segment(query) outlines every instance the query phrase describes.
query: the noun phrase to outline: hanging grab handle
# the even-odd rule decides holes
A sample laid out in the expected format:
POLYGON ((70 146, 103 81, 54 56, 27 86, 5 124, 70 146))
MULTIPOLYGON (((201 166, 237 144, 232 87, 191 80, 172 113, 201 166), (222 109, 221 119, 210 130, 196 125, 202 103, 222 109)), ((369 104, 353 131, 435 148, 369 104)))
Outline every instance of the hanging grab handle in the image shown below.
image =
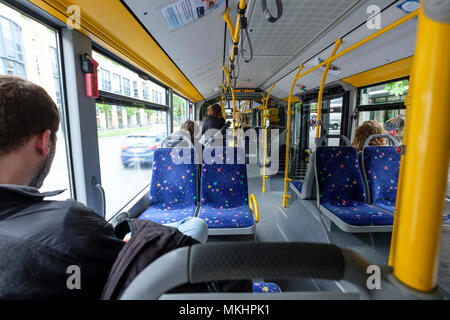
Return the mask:
POLYGON ((272 16, 269 10, 268 11, 266 0, 262 0, 262 6, 263 12, 266 18, 270 23, 274 23, 282 17, 283 13, 283 8, 282 1, 280 0, 276 0, 278 14, 276 18, 272 16))

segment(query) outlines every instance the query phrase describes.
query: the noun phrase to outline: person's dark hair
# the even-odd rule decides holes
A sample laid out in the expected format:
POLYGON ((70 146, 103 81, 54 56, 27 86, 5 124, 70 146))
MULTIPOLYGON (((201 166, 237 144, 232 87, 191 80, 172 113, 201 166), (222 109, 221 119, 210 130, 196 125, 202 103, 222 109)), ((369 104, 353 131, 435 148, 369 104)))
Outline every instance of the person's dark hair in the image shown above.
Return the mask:
POLYGON ((214 104, 209 107, 212 111, 215 117, 220 118, 222 117, 222 109, 220 105, 216 104, 214 104))
POLYGON ((51 130, 51 140, 55 143, 60 120, 57 106, 51 98, 43 88, 39 86, 21 78, 13 76, 0 75, 0 155, 4 155, 16 150, 23 146, 32 136, 43 132, 46 130, 51 130))
POLYGON ((191 136, 194 136, 195 134, 195 125, 194 121, 188 120, 181 125, 180 129, 189 132, 191 136))

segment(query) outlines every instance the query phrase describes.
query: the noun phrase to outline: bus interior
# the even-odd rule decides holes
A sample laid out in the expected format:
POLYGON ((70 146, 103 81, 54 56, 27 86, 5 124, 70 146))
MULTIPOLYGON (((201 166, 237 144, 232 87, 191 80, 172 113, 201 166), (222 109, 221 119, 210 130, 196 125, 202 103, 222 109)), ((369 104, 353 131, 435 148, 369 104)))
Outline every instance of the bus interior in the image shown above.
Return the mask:
POLYGON ((62 121, 54 164, 42 190, 67 190, 52 200, 76 199, 115 225, 120 214, 126 212, 133 218, 163 223, 175 222, 186 216, 196 216, 209 224, 208 244, 181 249, 163 256, 144 270, 121 297, 125 300, 165 299, 170 300, 449 299, 450 295, 450 182, 449 168, 450 134, 448 123, 450 119, 450 1, 416 0, 210 0, 3 0, 0 4, 0 73, 20 76, 44 87, 57 104, 62 121), (187 119, 195 122, 197 134, 208 114, 208 108, 218 103, 229 126, 223 143, 196 148, 189 140, 187 149, 166 146, 187 119), (188 281, 252 279, 255 293, 196 293, 166 294, 169 290, 188 281), (174 198, 157 210, 148 204, 152 190, 160 187, 168 183, 163 199, 169 199, 169 188, 191 188, 191 204, 183 205, 174 198), (173 152, 192 149, 213 154, 214 161, 185 164, 167 162, 173 152), (361 149, 355 149, 356 130, 368 121, 377 123, 383 132, 362 141, 361 149), (372 266, 381 270, 381 290, 371 288, 366 282, 372 266), (171 175, 170 170, 185 168, 190 176, 171 175), (372 145, 373 139, 383 139, 385 145, 372 145), (227 163, 220 163, 215 157, 220 153, 227 163))

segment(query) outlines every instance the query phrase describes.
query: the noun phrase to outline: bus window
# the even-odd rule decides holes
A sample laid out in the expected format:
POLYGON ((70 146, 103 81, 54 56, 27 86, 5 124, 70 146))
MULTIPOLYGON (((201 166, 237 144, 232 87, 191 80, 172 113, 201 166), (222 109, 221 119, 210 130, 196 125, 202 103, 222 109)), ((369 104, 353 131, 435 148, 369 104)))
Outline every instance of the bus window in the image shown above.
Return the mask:
POLYGON ((53 99, 58 107, 61 119, 61 127, 57 135, 56 151, 52 168, 43 186, 41 191, 66 190, 67 191, 53 199, 66 199, 71 197, 71 186, 69 177, 68 156, 66 145, 62 88, 62 80, 59 55, 59 45, 56 31, 10 7, 0 3, 0 74, 18 76, 42 86, 53 99))
POLYGON ((103 104, 97 103, 97 118, 100 162, 102 181, 106 194, 106 218, 109 219, 150 183, 154 151, 166 135, 166 112, 147 109, 121 106, 109 104, 103 104))
MULTIPOLYGON (((343 98, 341 98, 324 101, 323 115, 322 120, 323 118, 323 123, 322 130, 326 132, 327 134, 332 135, 341 135, 342 118, 343 98)), ((328 146, 340 146, 340 139, 328 139, 328 146)))
MULTIPOLYGON (((106 219, 111 218, 135 196, 150 184, 154 151, 167 133, 167 118, 166 111, 151 109, 150 105, 158 105, 163 109, 167 104, 167 89, 149 80, 145 80, 136 72, 99 52, 94 50, 93 57, 99 64, 99 83, 101 88, 100 97, 96 105, 97 123, 100 163, 102 182, 106 195, 106 219), (128 100, 132 94, 136 104, 122 103, 116 99, 112 101, 108 100, 108 93, 123 96, 128 100)), ((186 110, 186 100, 182 98, 186 110)))
POLYGON ((188 103, 186 99, 174 93, 173 98, 173 113, 174 131, 175 131, 189 118, 188 111, 188 103))
POLYGON ((402 142, 405 122, 405 114, 406 112, 404 102, 408 94, 409 84, 409 80, 405 79, 362 88, 359 91, 359 103, 358 110, 359 112, 358 125, 361 125, 364 121, 373 120, 379 122, 387 133, 394 137, 398 142, 402 142))

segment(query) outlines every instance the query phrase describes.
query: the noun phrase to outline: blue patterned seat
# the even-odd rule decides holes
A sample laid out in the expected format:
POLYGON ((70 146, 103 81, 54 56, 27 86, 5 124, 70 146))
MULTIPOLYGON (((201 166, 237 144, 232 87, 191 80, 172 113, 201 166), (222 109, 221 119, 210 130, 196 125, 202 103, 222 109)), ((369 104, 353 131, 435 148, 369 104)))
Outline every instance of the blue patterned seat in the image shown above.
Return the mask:
POLYGON ((363 149, 363 170, 367 183, 369 194, 370 203, 374 206, 391 213, 394 214, 395 210, 397 191, 401 154, 397 152, 397 147, 377 146, 370 146, 363 149))
POLYGON ((296 188, 300 195, 302 193, 303 183, 302 181, 292 181, 291 184, 294 185, 292 186, 296 188))
POLYGON ((273 283, 260 282, 256 282, 254 283, 253 284, 253 293, 281 293, 281 289, 280 288, 277 284, 273 283))
POLYGON ((213 149, 207 148, 204 153, 204 162, 202 167, 201 188, 201 207, 199 211, 199 218, 203 219, 208 225, 210 229, 235 229, 246 228, 254 226, 255 222, 249 206, 249 199, 247 179, 247 171, 245 163, 245 154, 241 149, 231 148, 219 148, 213 149), (210 155, 215 158, 217 153, 217 162, 205 155, 210 155))
POLYGON ((194 153, 193 149, 183 148, 169 148, 165 149, 155 149, 152 177, 150 189, 150 203, 149 207, 138 219, 150 220, 157 223, 164 224, 177 222, 186 218, 195 216, 197 208, 197 166, 194 161, 194 153), (184 155, 188 164, 184 163, 180 157, 184 155))
POLYGON ((318 147, 316 154, 316 166, 320 200, 320 205, 328 211, 346 224, 359 227, 374 226, 392 226, 393 222, 393 216, 365 203, 366 201, 366 195, 362 177, 360 170, 356 149, 352 147, 318 147))
POLYGON ((449 225, 450 227, 450 215, 446 215, 445 217, 444 215, 444 225, 449 225))

